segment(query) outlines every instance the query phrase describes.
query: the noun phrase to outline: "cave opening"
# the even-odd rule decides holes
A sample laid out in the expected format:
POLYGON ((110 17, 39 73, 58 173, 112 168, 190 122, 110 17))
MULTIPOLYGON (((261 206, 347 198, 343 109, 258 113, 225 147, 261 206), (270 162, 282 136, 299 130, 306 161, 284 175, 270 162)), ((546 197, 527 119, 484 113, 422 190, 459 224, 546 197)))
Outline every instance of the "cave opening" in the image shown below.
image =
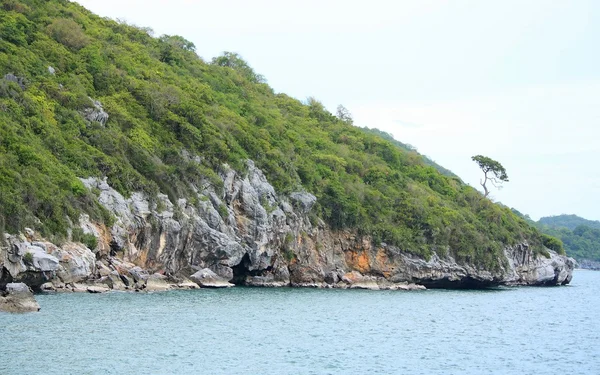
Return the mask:
POLYGON ((110 250, 110 256, 116 256, 117 252, 121 251, 122 250, 121 248, 114 239, 110 242, 109 246, 110 250))
POLYGON ((230 282, 236 285, 241 286, 246 285, 247 277, 263 276, 267 273, 271 272, 273 268, 272 266, 268 266, 266 269, 250 270, 252 263, 247 252, 238 264, 232 267, 233 273, 233 277, 230 282))
POLYGON ((251 263, 248 253, 246 253, 238 264, 232 267, 233 273, 233 277, 230 282, 236 285, 245 285, 247 276, 250 274, 249 267, 251 263))

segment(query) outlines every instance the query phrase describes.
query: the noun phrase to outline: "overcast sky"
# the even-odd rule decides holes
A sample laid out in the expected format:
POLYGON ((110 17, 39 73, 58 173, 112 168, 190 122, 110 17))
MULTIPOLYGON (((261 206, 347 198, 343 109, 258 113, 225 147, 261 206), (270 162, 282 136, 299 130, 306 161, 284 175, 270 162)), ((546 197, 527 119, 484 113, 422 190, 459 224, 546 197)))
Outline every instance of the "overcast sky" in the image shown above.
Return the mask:
POLYGON ((207 61, 224 51, 238 52, 276 90, 303 100, 312 95, 333 111, 341 103, 353 114, 356 125, 378 128, 391 133, 400 141, 411 144, 440 164, 450 169, 471 185, 478 187, 481 172, 470 157, 480 153, 500 161, 507 170, 510 180, 502 190, 493 190, 492 197, 537 219, 542 216, 570 213, 600 221, 600 44, 600 0, 554 0, 451 1, 315 0, 290 1, 258 0, 201 1, 179 0, 79 0, 80 4, 102 16, 122 19, 134 24, 153 28, 157 34, 178 34, 195 43, 199 55, 207 61))

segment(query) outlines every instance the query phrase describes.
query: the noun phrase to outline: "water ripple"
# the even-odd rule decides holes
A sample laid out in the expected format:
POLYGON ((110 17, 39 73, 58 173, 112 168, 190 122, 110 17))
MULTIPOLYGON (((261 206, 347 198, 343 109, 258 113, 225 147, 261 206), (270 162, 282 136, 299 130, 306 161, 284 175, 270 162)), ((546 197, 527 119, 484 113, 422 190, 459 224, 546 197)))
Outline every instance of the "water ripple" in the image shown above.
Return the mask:
POLYGON ((597 374, 600 364, 597 346, 600 339, 600 303, 597 298, 600 287, 600 272, 577 271, 572 286, 557 288, 504 288, 482 291, 455 291, 433 290, 418 292, 343 290, 233 288, 228 290, 204 290, 157 293, 63 294, 38 296, 42 312, 23 315, 1 314, 0 375, 40 373, 49 374, 290 374, 505 374, 564 373, 597 374))

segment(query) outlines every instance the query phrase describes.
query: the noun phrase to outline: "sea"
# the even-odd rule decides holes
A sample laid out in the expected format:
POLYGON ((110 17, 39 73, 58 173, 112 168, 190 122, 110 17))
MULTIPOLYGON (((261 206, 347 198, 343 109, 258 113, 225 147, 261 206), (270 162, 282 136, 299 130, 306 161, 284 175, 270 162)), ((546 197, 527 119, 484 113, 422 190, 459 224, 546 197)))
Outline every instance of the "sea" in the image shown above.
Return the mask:
POLYGON ((210 289, 148 293, 114 292, 103 294, 42 294, 36 296, 41 308, 41 312, 17 315, 0 312, 0 375, 45 374, 365 374, 600 374, 600 272, 576 270, 571 285, 559 287, 505 287, 483 290, 380 291, 288 288, 252 288, 210 289))

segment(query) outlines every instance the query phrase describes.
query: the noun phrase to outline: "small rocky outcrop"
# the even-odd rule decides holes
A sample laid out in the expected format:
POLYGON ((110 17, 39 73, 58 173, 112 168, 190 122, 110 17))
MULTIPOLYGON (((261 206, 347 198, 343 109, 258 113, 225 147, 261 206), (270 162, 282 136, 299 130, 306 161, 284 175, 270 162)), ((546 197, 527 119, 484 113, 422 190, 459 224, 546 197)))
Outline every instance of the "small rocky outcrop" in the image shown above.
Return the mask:
POLYGON ((90 122, 96 122, 103 126, 105 126, 109 118, 108 113, 104 110, 102 105, 99 101, 89 98, 91 102, 91 107, 85 109, 83 113, 85 119, 90 122))
POLYGON ((564 285, 569 284, 572 279, 572 274, 576 264, 576 260, 558 254, 551 250, 547 250, 548 256, 543 255, 533 256, 532 252, 525 243, 514 247, 506 248, 505 253, 509 263, 509 267, 507 271, 508 275, 504 281, 505 284, 512 285, 530 285, 547 286, 564 285))
POLYGON ((26 85, 26 81, 25 78, 17 76, 12 73, 8 73, 2 78, 6 81, 13 82, 17 84, 18 84, 21 89, 25 89, 26 85))
POLYGON ((40 307, 29 287, 23 283, 10 283, 5 286, 5 290, 0 291, 0 311, 12 313, 16 313, 35 312, 40 310, 40 307))

